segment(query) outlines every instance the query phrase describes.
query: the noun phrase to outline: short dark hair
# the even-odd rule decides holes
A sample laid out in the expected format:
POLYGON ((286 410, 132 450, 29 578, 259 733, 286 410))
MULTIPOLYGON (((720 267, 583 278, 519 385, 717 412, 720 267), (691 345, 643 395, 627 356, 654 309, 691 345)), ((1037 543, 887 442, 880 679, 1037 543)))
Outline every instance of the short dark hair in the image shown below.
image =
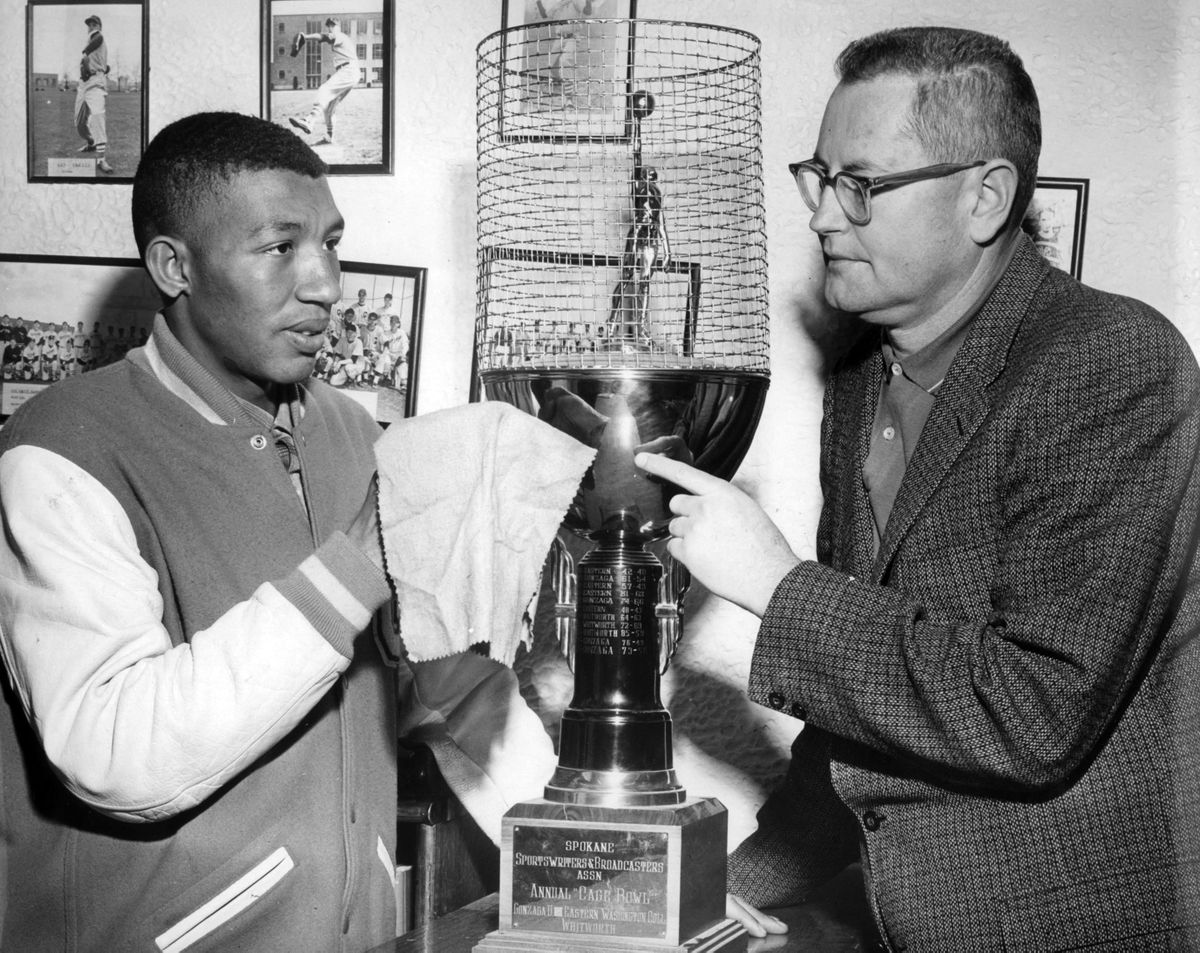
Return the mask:
POLYGON ((966 29, 928 26, 884 30, 848 44, 835 63, 842 84, 865 82, 890 73, 912 76, 918 83, 907 128, 933 162, 953 163, 1002 158, 1014 163, 1020 181, 1008 225, 1018 225, 1034 193, 1041 145, 1040 110, 1036 90, 1019 57, 1003 39, 966 29))
POLYGON ((327 175, 327 166, 296 134, 264 119, 231 112, 206 112, 184 117, 163 128, 150 143, 137 166, 132 193, 132 222, 139 253, 143 255, 150 240, 157 234, 187 235, 197 208, 241 171, 286 170, 315 179, 327 175))

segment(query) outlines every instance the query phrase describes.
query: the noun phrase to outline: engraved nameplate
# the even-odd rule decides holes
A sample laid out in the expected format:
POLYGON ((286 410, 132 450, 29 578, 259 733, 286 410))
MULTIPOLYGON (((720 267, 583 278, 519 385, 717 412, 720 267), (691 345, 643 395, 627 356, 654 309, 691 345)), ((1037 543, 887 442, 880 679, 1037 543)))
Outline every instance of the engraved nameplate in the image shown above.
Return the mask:
POLYGON ((665 938, 667 929, 668 882, 668 833, 517 825, 513 827, 512 894, 512 927, 518 930, 606 936, 665 938))

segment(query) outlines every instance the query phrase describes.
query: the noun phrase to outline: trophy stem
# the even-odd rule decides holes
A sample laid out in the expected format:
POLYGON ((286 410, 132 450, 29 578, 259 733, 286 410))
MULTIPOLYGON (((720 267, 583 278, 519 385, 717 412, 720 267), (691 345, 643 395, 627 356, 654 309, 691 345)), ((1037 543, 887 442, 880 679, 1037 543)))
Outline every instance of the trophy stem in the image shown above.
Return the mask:
POLYGON ((678 782, 673 766, 671 717, 660 701, 658 628, 654 610, 663 567, 634 534, 618 530, 602 535, 598 544, 577 566, 577 626, 574 656, 574 697, 562 716, 558 768, 544 790, 546 800, 560 803, 614 806, 664 806, 684 803, 687 794, 678 782))

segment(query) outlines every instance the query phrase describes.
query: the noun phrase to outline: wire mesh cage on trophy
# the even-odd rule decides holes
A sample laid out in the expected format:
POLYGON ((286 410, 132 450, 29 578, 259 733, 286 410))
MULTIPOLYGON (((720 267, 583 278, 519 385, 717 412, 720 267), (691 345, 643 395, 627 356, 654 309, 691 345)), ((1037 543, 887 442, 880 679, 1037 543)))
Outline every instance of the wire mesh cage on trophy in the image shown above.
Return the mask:
POLYGON ((572 20, 528 24, 493 33, 478 46, 478 249, 476 356, 479 373, 525 370, 642 368, 766 373, 768 349, 765 234, 761 183, 760 43, 752 34, 719 26, 655 20, 572 20))

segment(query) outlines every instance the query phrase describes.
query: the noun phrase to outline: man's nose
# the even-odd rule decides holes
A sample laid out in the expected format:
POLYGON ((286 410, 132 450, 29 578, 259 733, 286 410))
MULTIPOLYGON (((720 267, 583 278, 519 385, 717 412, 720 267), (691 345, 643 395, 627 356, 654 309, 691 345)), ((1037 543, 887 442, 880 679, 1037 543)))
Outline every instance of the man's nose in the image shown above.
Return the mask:
POLYGON ((327 250, 315 255, 306 263, 302 282, 298 290, 303 299, 319 302, 330 308, 339 300, 341 295, 340 278, 340 268, 337 258, 327 250))
POLYGON ((835 194, 835 187, 831 184, 822 187, 819 196, 817 209, 812 212, 809 223, 809 228, 816 233, 822 234, 843 229, 849 222, 835 194))

